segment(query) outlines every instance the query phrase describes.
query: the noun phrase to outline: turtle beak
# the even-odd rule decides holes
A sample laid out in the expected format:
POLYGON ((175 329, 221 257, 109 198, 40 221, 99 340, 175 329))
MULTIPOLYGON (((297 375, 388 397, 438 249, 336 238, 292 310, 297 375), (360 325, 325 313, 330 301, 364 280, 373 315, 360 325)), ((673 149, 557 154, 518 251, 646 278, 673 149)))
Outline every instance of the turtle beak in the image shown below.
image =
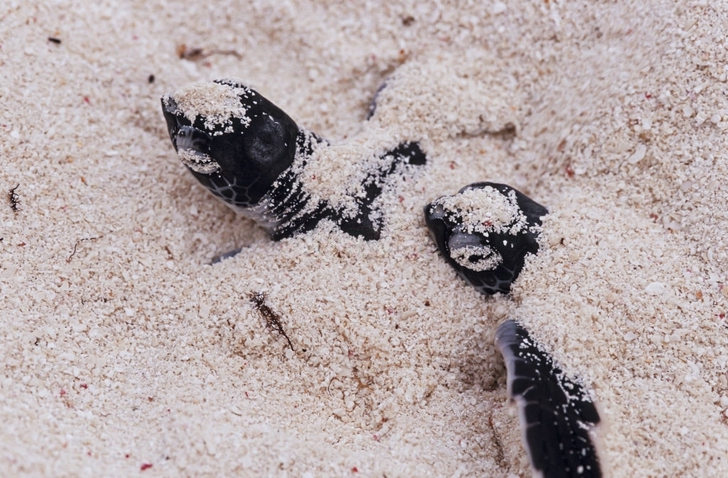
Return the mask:
POLYGON ((176 102, 171 95, 164 95, 161 99, 163 114, 165 118, 170 138, 175 146, 175 150, 177 148, 175 139, 180 126, 178 119, 178 107, 176 102))
POLYGON ((220 171, 220 166, 210 155, 210 136, 203 131, 191 126, 179 126, 173 142, 177 150, 178 156, 183 164, 193 171, 200 174, 209 175, 220 171))
POLYGON ((189 122, 183 115, 179 114, 177 104, 171 95, 167 95, 162 98, 162 107, 171 140, 181 162, 194 172, 207 175, 218 172, 220 168, 219 164, 210 157, 210 136, 205 132, 189 124, 189 122))

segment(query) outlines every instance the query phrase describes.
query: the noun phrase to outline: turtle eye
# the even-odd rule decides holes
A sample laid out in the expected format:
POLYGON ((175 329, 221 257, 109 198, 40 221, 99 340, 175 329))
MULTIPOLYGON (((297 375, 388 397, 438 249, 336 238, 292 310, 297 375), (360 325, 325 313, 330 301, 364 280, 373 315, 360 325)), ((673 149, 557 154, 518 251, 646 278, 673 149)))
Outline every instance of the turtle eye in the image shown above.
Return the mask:
POLYGON ((267 116, 266 119, 258 124, 251 126, 250 130, 245 134, 248 138, 245 147, 246 156, 253 162, 262 166, 274 167, 280 164, 281 161, 287 161, 289 147, 287 139, 288 135, 282 124, 267 116))

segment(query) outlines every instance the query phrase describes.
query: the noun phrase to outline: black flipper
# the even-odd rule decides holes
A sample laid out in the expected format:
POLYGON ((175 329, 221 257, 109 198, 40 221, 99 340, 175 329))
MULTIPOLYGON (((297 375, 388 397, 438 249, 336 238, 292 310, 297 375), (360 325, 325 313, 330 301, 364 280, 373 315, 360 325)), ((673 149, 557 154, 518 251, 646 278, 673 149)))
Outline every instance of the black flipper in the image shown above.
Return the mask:
POLYGON ((343 231, 357 237, 361 237, 367 240, 377 240, 381 237, 382 221, 376 211, 375 201, 381 196, 386 179, 395 172, 401 165, 409 165, 420 166, 426 164, 426 156, 417 142, 403 142, 382 155, 384 167, 368 175, 363 182, 364 195, 355 199, 358 211, 357 215, 352 218, 341 217, 337 222, 343 231))
POLYGON ((507 320, 497 329, 495 342, 505 361, 507 372, 508 393, 518 407, 523 438, 535 476, 547 478, 600 478, 602 474, 596 448, 589 432, 600 420, 596 407, 581 385, 565 376, 560 368, 555 365, 551 356, 540 348, 524 327, 512 320, 507 320))

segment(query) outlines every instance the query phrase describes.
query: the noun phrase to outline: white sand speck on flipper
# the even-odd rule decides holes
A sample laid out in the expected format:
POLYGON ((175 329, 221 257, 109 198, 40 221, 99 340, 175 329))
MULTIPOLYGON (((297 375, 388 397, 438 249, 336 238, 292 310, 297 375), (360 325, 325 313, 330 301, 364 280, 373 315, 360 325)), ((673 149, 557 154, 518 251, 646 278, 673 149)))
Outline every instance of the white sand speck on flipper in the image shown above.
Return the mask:
POLYGON ((605 425, 602 454, 611 476, 728 476, 728 392, 725 315, 728 311, 728 193, 726 65, 725 32, 728 6, 720 2, 667 5, 656 0, 590 4, 517 0, 485 7, 480 3, 391 1, 384 5, 309 1, 187 2, 184 9, 159 1, 46 2, 9 0, 0 7, 0 190, 6 199, 0 205, 0 370, 0 476, 236 476, 529 476, 515 413, 506 401, 504 368, 492 340, 498 323, 508 317, 519 318, 565 370, 592 386, 605 425), (320 195, 337 194, 336 182, 361 174, 343 164, 353 158, 372 158, 401 140, 421 140, 430 160, 421 173, 394 178, 381 199, 386 227, 381 241, 362 242, 335 231, 329 223, 309 235, 273 243, 249 220, 238 218, 196 183, 174 154, 160 109, 160 97, 198 81, 240 77, 301 124, 331 141, 343 154, 322 154, 320 195), (544 219, 541 255, 529 260, 510 298, 485 299, 460 280, 436 252, 424 226, 421 207, 474 181, 502 182, 517 188, 553 212, 544 219), (262 291, 293 345, 271 328, 248 297, 262 291), (368 125, 363 123, 378 85, 391 78, 368 125), (214 266, 205 265, 214 256, 240 246, 243 252, 214 266), (207 52, 197 60, 177 56, 180 44, 207 52), (18 212, 5 195, 17 185, 18 212))

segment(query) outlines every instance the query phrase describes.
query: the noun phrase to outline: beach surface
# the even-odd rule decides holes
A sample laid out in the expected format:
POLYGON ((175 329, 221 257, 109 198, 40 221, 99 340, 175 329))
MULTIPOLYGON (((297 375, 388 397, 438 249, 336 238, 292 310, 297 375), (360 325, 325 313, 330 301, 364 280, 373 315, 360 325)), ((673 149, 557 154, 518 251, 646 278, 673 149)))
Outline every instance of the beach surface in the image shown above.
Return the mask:
POLYGON ((600 409, 600 456, 608 477, 728 477, 728 140, 728 3, 699 1, 558 2, 553 0, 336 2, 321 0, 198 2, 130 0, 115 2, 4 0, 0 14, 0 476, 373 476, 530 476, 514 406, 507 400, 504 364, 493 342, 496 326, 508 317, 520 321, 570 376, 579 378, 592 393, 600 409), (359 160, 403 141, 418 141, 429 161, 394 176, 382 196, 384 230, 380 241, 356 240, 327 223, 307 234, 274 243, 253 221, 237 216, 198 183, 175 156, 161 111, 160 97, 186 85, 218 78, 240 78, 285 111, 299 124, 332 142, 306 184, 323 197, 335 196, 359 160), (530 257, 510 296, 485 298, 460 279, 439 255, 424 224, 423 206, 476 180, 507 183, 547 207, 539 255, 530 257), (285 336, 262 314, 257 296, 276 317, 285 336), (210 259, 238 247, 242 252, 213 266, 210 259), (383 83, 374 115, 366 120, 373 97, 383 83))

